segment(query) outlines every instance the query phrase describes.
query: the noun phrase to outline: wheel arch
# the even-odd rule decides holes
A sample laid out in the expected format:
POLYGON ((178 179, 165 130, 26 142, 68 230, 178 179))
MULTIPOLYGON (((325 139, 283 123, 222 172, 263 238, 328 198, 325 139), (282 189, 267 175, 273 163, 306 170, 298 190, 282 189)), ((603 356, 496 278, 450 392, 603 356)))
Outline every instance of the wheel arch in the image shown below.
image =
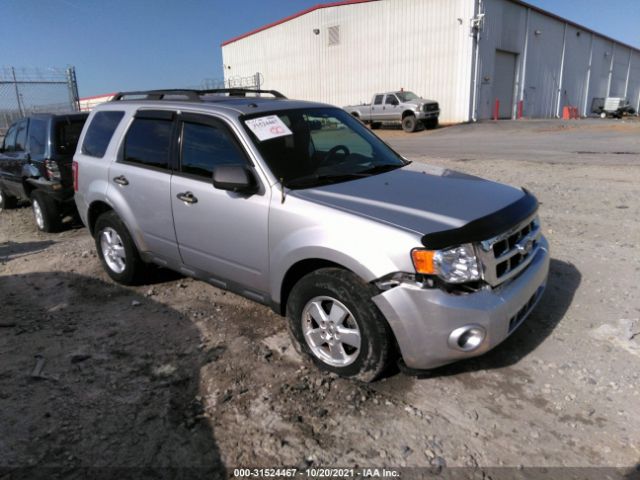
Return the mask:
POLYGON ((26 199, 31 199, 31 197, 36 188, 34 185, 25 178, 23 178, 22 184, 26 199))
POLYGON ((339 268, 354 273, 352 270, 336 262, 320 258, 308 258, 299 261, 290 266, 286 272, 281 283, 279 303, 274 305, 274 310, 282 316, 286 316, 286 305, 291 291, 298 281, 305 276, 317 270, 324 268, 339 268))
POLYGON ((406 118, 408 116, 416 116, 414 111, 410 110, 405 110, 402 114, 402 119, 406 118))
POLYGON ((95 227, 97 219, 104 213, 115 210, 109 205, 105 202, 101 201, 94 201, 89 207, 87 215, 87 227, 89 230, 91 235, 94 236, 95 234, 95 227))

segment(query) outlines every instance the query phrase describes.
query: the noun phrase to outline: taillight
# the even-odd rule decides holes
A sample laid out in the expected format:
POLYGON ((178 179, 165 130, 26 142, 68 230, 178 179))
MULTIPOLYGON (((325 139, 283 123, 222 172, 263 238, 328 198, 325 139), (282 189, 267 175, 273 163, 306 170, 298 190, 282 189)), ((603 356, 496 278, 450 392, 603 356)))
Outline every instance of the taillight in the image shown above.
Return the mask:
POLYGON ((47 159, 44 163, 48 179, 52 181, 61 181, 61 174, 58 165, 55 161, 47 159))
POLYGON ((79 191, 78 190, 78 176, 79 166, 77 162, 73 160, 72 165, 73 186, 75 192, 79 191))

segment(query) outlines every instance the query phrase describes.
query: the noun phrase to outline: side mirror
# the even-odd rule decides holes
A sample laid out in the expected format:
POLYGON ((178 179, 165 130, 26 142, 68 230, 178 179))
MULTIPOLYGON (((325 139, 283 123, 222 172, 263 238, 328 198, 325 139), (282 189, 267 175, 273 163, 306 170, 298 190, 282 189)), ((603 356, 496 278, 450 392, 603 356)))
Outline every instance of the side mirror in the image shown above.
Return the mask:
POLYGON ((252 171, 245 165, 219 165, 214 168, 213 173, 213 184, 215 188, 245 194, 255 194, 258 190, 258 185, 255 177, 252 171))

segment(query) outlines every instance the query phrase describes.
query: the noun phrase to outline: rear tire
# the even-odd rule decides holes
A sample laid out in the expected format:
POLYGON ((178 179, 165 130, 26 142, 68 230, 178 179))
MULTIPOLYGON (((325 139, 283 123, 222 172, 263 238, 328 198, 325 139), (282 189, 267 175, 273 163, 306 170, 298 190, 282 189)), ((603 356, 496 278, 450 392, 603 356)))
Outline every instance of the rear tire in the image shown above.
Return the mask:
POLYGON ((402 120, 402 127, 404 131, 408 133, 412 133, 415 132, 417 125, 417 121, 415 115, 406 115, 402 120))
POLYGON ((381 375, 392 362, 393 352, 393 336, 386 320, 370 298, 377 293, 352 272, 335 268, 328 268, 315 271, 305 276, 293 287, 287 302, 287 312, 289 331, 297 350, 306 353, 319 369, 365 382, 371 382, 381 375))
POLYGON ((54 199, 53 199, 44 192, 36 190, 31 195, 32 208, 36 225, 39 230, 41 231, 50 233, 60 231, 62 224, 60 210, 58 205, 54 199))
POLYGON ((95 242, 98 255, 104 269, 111 278, 118 283, 126 285, 135 285, 141 283, 147 270, 147 266, 142 260, 132 238, 123 222, 113 210, 100 215, 96 222, 95 229, 95 242))
POLYGON ((0 212, 1 212, 6 209, 11 209, 16 207, 18 202, 16 198, 8 195, 2 190, 0 188, 0 212))

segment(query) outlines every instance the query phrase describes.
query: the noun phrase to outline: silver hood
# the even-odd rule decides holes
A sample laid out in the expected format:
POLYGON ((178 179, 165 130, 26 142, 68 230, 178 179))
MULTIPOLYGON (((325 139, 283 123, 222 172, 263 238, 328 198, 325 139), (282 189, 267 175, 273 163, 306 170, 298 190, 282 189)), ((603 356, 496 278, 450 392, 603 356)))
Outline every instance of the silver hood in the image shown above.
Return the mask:
POLYGON ((386 173, 335 184, 300 190, 293 190, 288 194, 310 201, 415 232, 423 235, 461 227, 472 221, 491 214, 519 200, 525 195, 522 190, 458 172, 424 165, 412 164, 403 168, 386 173))
POLYGON ((417 106, 423 104, 430 104, 437 103, 437 101, 433 100, 425 99, 420 97, 416 99, 408 101, 402 103, 409 104, 413 104, 417 106))

